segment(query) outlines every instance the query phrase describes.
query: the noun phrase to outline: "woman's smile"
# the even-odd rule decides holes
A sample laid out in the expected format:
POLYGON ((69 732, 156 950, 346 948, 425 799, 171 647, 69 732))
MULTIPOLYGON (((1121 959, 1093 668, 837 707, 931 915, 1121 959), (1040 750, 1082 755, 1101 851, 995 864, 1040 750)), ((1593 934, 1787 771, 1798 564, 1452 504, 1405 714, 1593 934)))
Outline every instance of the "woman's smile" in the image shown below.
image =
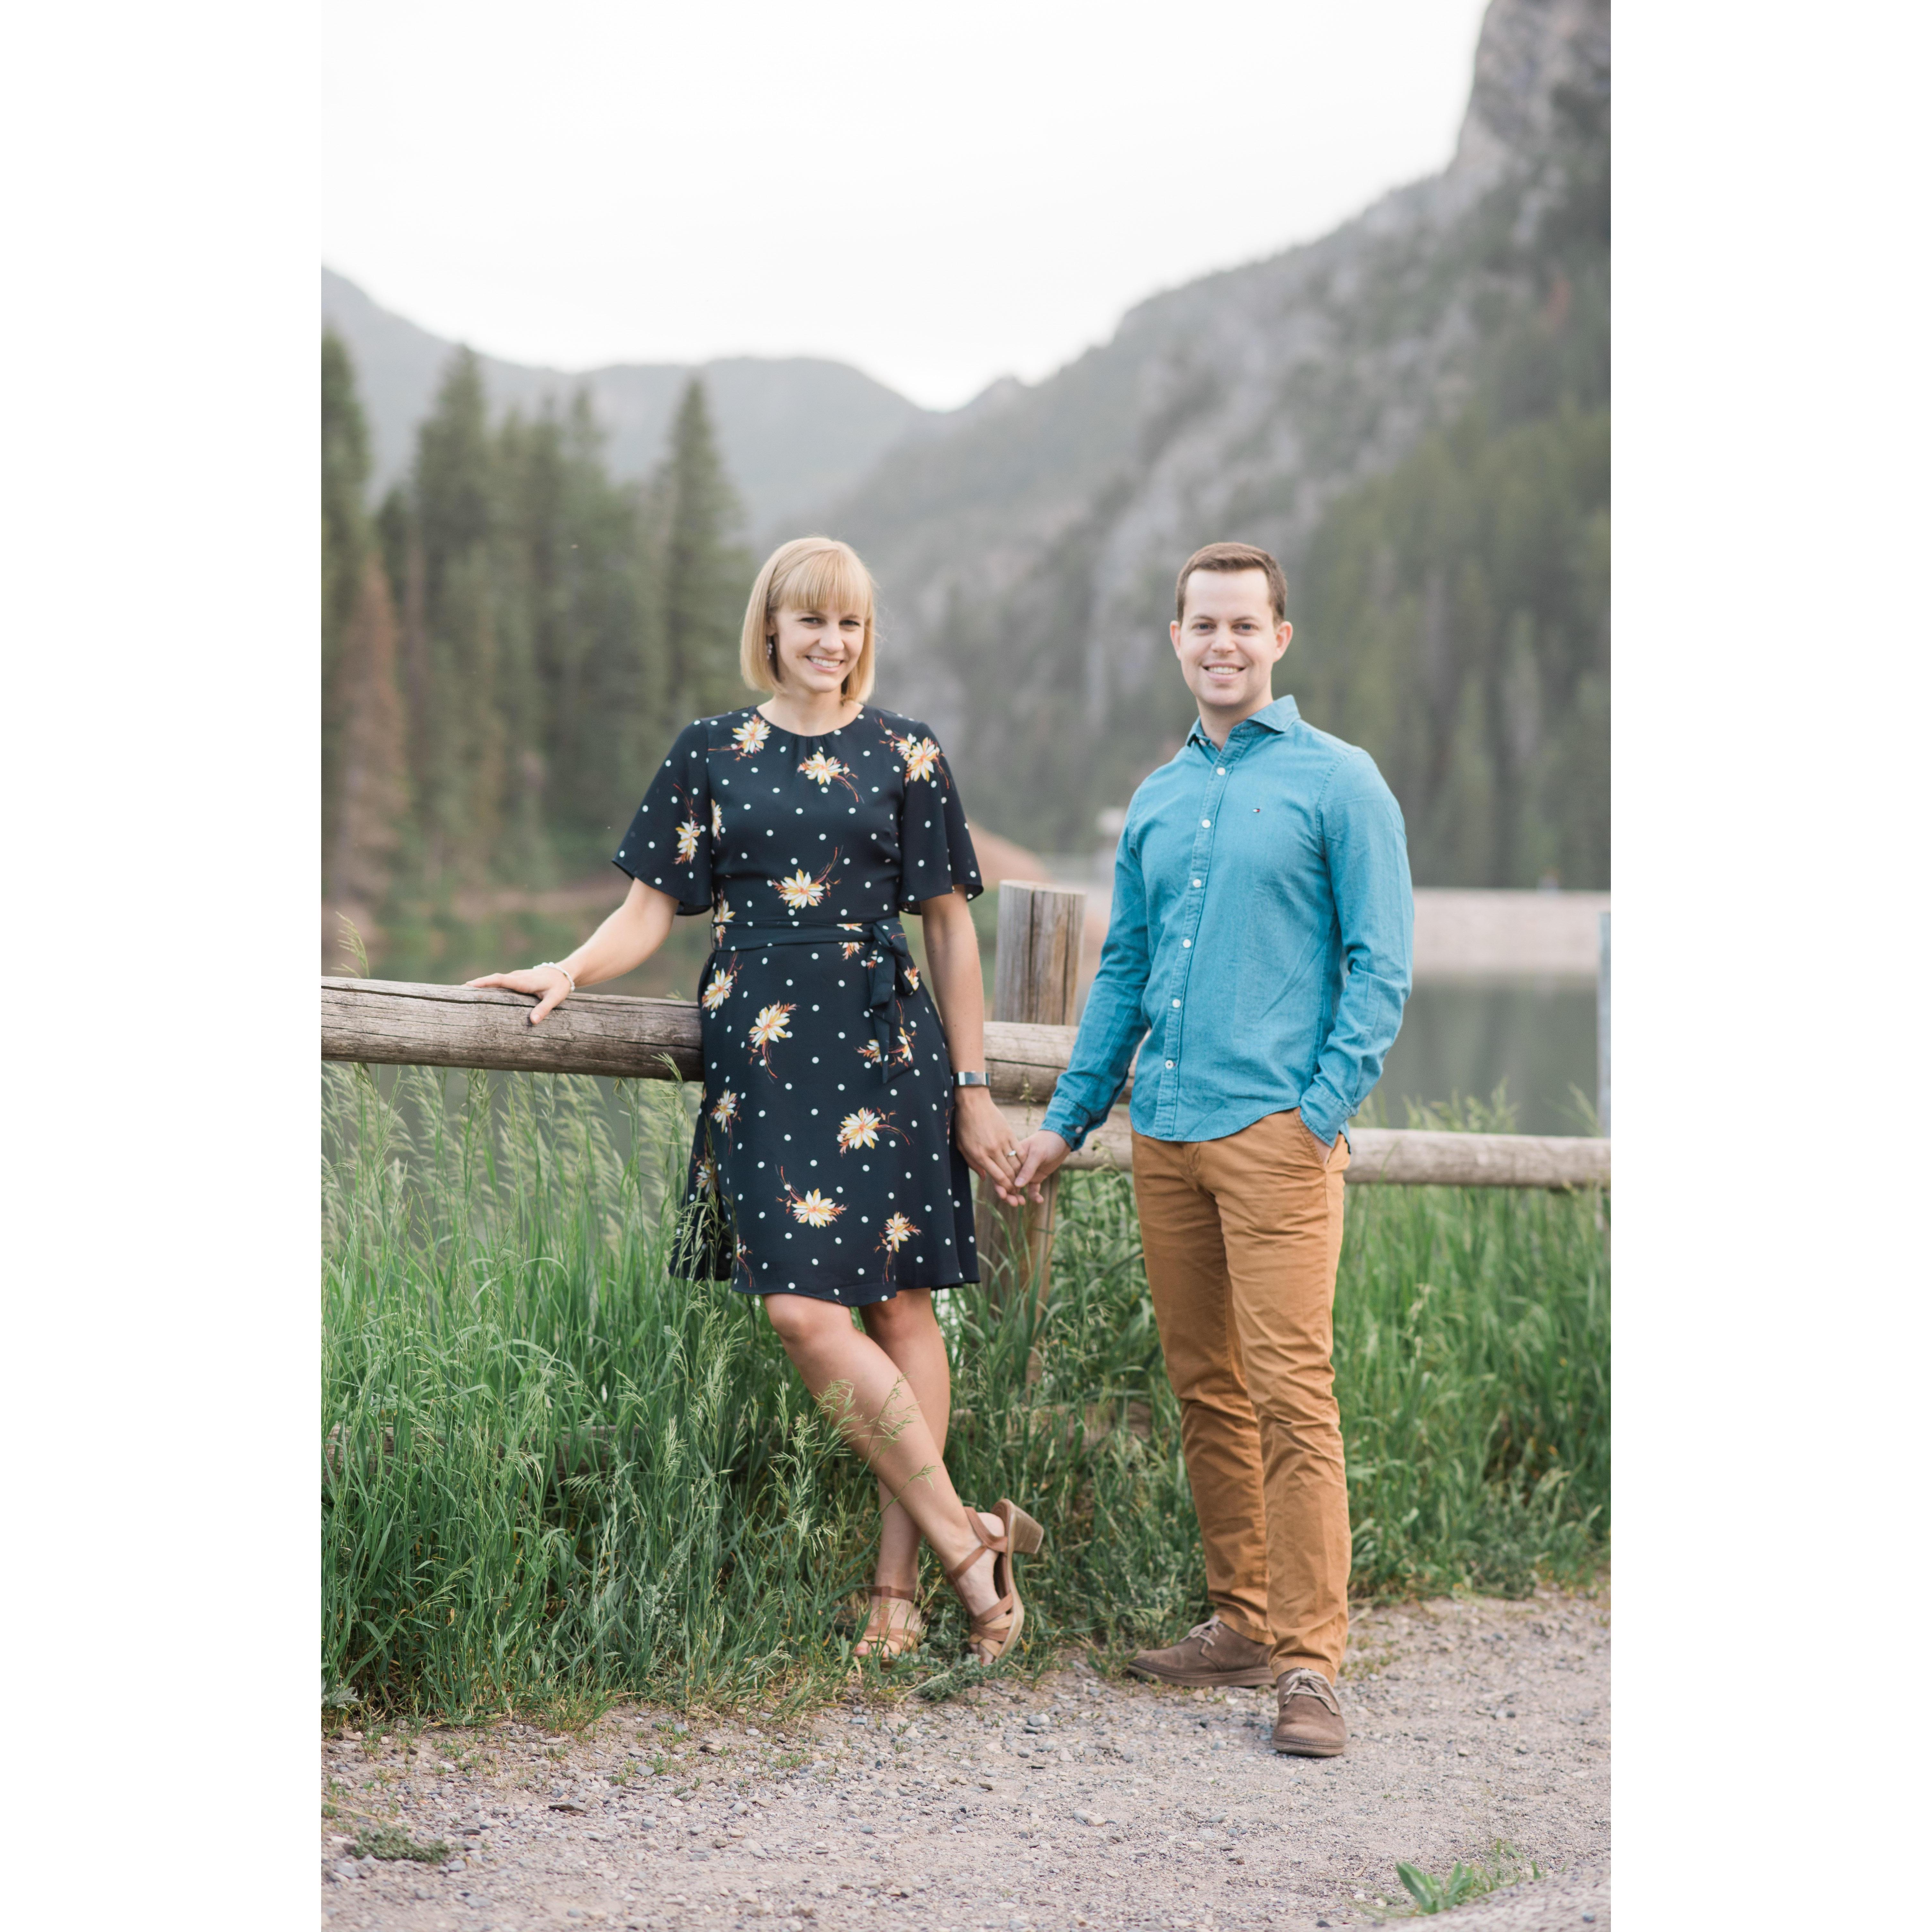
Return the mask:
POLYGON ((776 614, 772 640, 776 666, 781 687, 788 677, 812 693, 828 692, 842 685, 860 656, 864 644, 866 620, 863 613, 838 610, 784 608, 776 614))

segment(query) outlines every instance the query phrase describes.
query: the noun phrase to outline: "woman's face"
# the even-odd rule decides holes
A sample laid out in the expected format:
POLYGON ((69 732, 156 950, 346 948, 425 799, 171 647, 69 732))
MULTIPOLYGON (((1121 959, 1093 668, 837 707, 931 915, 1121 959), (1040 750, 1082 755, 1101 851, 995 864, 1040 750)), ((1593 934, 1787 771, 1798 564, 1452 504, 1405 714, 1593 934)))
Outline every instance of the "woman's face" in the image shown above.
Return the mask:
POLYGON ((866 632, 863 613, 848 610, 808 610, 786 607, 776 613, 776 632, 778 675, 782 686, 793 693, 836 694, 860 656, 866 632))

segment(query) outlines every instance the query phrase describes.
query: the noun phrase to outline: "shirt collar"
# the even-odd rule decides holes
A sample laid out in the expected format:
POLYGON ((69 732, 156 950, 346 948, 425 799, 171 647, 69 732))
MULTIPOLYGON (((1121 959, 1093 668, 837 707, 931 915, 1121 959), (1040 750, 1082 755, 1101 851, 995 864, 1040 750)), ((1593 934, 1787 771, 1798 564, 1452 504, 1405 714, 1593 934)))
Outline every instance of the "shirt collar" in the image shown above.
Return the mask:
MULTIPOLYGON (((1234 728, 1229 736, 1231 740, 1250 724, 1278 734, 1286 733, 1298 718, 1298 710, 1292 695, 1284 695, 1234 728)), ((1198 716, 1186 740, 1189 743, 1198 742, 1211 750, 1214 748, 1198 716)))

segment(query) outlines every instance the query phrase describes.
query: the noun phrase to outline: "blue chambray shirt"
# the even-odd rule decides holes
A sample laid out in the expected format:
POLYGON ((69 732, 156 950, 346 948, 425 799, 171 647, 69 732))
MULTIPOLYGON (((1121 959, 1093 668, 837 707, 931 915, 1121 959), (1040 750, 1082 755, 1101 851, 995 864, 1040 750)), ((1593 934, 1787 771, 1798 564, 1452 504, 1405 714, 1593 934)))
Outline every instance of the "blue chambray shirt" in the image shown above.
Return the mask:
POLYGON ((1111 1108, 1144 1037, 1130 1104, 1132 1124, 1142 1135, 1172 1142, 1216 1140, 1292 1107, 1324 1143, 1332 1142, 1374 1085, 1396 1033, 1410 986, 1413 908, 1403 820, 1397 803, 1367 753, 1306 724, 1288 696, 1236 725, 1218 752, 1198 722, 1181 750, 1134 794, 1118 848, 1109 931, 1067 1070, 1041 1123, 1077 1148, 1111 1108))

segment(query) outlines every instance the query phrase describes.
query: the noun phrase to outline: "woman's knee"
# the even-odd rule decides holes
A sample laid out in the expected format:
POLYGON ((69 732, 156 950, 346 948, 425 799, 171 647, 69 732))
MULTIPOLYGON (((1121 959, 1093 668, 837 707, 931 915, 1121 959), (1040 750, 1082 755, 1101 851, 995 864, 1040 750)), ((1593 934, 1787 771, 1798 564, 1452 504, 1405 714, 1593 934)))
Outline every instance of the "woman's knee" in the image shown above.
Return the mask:
POLYGON ((827 1333, 838 1322, 849 1326, 849 1312, 844 1308, 802 1295, 773 1293, 764 1297, 766 1316, 787 1349, 810 1342, 814 1337, 827 1333))
POLYGON ((884 1347, 892 1342, 938 1330, 930 1290, 902 1290, 890 1300, 866 1306, 860 1313, 868 1334, 884 1347))

